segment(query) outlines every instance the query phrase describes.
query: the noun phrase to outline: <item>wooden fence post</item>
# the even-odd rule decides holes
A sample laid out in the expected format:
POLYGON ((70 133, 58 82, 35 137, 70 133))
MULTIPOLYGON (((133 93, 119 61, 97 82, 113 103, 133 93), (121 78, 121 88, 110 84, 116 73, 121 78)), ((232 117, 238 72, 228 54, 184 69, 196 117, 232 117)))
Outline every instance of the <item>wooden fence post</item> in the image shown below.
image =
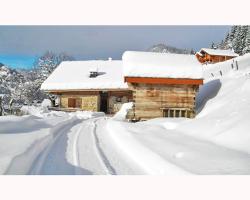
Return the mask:
POLYGON ((4 115, 3 114, 2 100, 2 97, 0 95, 0 116, 4 115))
POLYGON ((236 68, 238 71, 239 68, 237 60, 236 63, 236 68))

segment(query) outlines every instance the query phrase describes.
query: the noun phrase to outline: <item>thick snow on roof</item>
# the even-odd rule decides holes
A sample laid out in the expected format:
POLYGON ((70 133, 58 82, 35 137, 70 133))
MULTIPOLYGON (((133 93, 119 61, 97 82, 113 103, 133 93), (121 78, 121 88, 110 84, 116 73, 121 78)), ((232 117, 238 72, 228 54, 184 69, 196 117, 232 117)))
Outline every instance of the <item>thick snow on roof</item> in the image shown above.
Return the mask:
POLYGON ((196 55, 197 53, 200 57, 201 56, 203 55, 199 52, 196 52, 196 55))
POLYGON ((90 61, 66 61, 61 63, 47 79, 42 85, 41 88, 43 90, 74 90, 97 89, 125 89, 129 87, 124 83, 124 79, 122 73, 122 61, 118 60, 106 60, 108 61, 100 60, 94 60, 90 61), (98 71, 98 76, 91 78, 89 77, 91 71, 98 71))
POLYGON ((200 52, 203 51, 211 55, 215 55, 226 56, 230 56, 235 57, 239 56, 239 55, 235 53, 231 50, 230 49, 226 50, 216 49, 202 48, 200 51, 200 52))
POLYGON ((202 66, 201 64, 194 55, 179 54, 161 53, 144 52, 126 51, 123 55, 122 60, 123 58, 123 70, 124 76, 131 77, 142 77, 165 78, 180 78, 199 79, 203 79, 202 66))

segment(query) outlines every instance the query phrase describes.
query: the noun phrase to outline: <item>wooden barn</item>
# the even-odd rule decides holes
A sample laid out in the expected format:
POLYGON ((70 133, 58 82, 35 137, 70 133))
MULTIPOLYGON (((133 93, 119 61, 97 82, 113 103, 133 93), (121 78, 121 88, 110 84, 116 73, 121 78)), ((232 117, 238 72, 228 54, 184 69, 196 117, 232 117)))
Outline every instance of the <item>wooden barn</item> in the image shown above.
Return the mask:
POLYGON ((59 98, 59 106, 52 108, 57 110, 72 111, 82 110, 89 111, 101 111, 110 114, 117 112, 120 108, 122 104, 132 100, 132 92, 128 89, 128 85, 124 81, 122 71, 122 61, 116 60, 94 60, 92 61, 70 61, 62 62, 41 86, 41 89, 51 94, 57 95, 59 98))
POLYGON ((222 62, 236 57, 239 56, 239 55, 235 53, 231 50, 212 49, 207 48, 202 48, 198 53, 197 51, 196 56, 198 60, 202 63, 213 63, 222 62))
POLYGON ((129 51, 123 54, 124 79, 125 81, 133 92, 134 107, 129 112, 127 116, 128 119, 143 120, 160 117, 178 117, 195 118, 195 110, 196 94, 199 88, 199 85, 203 84, 202 66, 194 55, 169 54, 165 53, 137 52, 129 51))

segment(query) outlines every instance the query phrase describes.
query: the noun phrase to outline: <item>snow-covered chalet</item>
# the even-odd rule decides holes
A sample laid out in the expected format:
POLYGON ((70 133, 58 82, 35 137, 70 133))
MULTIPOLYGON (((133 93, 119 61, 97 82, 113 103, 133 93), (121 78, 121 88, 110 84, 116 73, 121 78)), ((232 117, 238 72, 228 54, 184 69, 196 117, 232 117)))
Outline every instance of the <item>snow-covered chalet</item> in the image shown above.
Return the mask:
POLYGON ((127 117, 130 119, 143 120, 160 117, 184 117, 191 118, 195 117, 195 97, 200 85, 203 84, 203 74, 201 65, 194 55, 173 54, 163 53, 139 52, 130 52, 132 51, 123 53, 124 80, 128 83, 129 87, 133 92, 134 107, 129 112, 127 117))
POLYGON ((124 81, 122 71, 122 60, 113 60, 109 59, 109 60, 76 61, 65 61, 60 64, 41 86, 41 89, 59 97, 59 105, 58 109, 68 111, 84 110, 89 111, 101 111, 110 114, 116 113, 120 108, 122 104, 132 100, 132 92, 128 89, 128 85, 124 81))
POLYGON ((235 53, 231 50, 229 49, 225 50, 219 49, 215 49, 203 48, 198 52, 197 51, 196 56, 198 60, 202 63, 213 63, 222 62, 236 57, 239 56, 239 55, 235 53))
POLYGON ((122 104, 128 102, 134 101, 134 107, 128 112, 127 119, 145 120, 158 117, 186 117, 191 118, 195 117, 195 97, 200 85, 203 83, 202 65, 194 55, 171 54, 163 53, 142 52, 128 51, 123 54, 122 60, 104 60, 82 61, 67 61, 60 64, 42 85, 41 89, 45 91, 58 96, 60 100, 58 109, 69 111, 81 110, 96 111, 101 111, 110 114, 114 114, 120 109, 122 104))

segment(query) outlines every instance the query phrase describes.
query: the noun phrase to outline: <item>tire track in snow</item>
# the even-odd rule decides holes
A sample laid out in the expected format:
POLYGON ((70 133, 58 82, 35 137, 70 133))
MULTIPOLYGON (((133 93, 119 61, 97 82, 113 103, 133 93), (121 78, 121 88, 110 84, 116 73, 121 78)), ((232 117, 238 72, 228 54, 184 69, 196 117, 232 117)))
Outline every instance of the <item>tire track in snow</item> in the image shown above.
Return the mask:
MULTIPOLYGON (((34 162, 29 173, 30 174, 57 174, 56 172, 52 172, 52 173, 49 171, 44 173, 43 170, 45 169, 43 169, 47 165, 48 165, 48 159, 51 155, 51 153, 59 141, 60 139, 61 141, 62 137, 67 137, 65 136, 72 128, 73 127, 81 122, 82 121, 76 118, 74 119, 75 118, 68 120, 68 123, 66 124, 64 123, 60 126, 55 127, 55 130, 52 130, 52 132, 54 136, 54 138, 48 145, 38 158, 37 161, 34 162)), ((77 167, 79 166, 71 166, 67 163, 66 159, 65 162, 59 163, 55 163, 62 166, 60 166, 61 168, 64 163, 65 167, 65 171, 66 170, 68 169, 71 170, 70 174, 74 173, 75 174, 85 174, 82 169, 78 169, 77 167)), ((66 153, 66 149, 64 149, 61 150, 63 151, 65 150, 65 154, 66 153)), ((76 156, 75 156, 77 160, 78 158, 77 156, 76 156)), ((75 161, 79 163, 79 160, 75 161)), ((81 130, 77 131, 80 133, 81 130)), ((77 154, 78 156, 78 153, 76 149, 77 154)), ((67 171, 64 173, 67 174, 67 171)), ((76 139, 76 143, 77 145, 77 141, 76 139)), ((60 174, 64 174, 63 172, 60 174)), ((66 145, 65 147, 62 148, 66 148, 66 145)))
POLYGON ((80 128, 78 130, 75 135, 73 142, 73 156, 72 154, 73 158, 73 164, 76 166, 80 166, 79 155, 78 146, 79 136, 83 128, 83 124, 81 124, 80 128))
POLYGON ((97 152, 98 152, 100 159, 103 163, 107 170, 107 173, 111 175, 115 175, 117 174, 115 169, 112 166, 102 149, 100 145, 100 141, 98 137, 96 132, 97 126, 96 122, 99 120, 100 120, 100 118, 93 121, 94 128, 93 129, 94 140, 97 152))

